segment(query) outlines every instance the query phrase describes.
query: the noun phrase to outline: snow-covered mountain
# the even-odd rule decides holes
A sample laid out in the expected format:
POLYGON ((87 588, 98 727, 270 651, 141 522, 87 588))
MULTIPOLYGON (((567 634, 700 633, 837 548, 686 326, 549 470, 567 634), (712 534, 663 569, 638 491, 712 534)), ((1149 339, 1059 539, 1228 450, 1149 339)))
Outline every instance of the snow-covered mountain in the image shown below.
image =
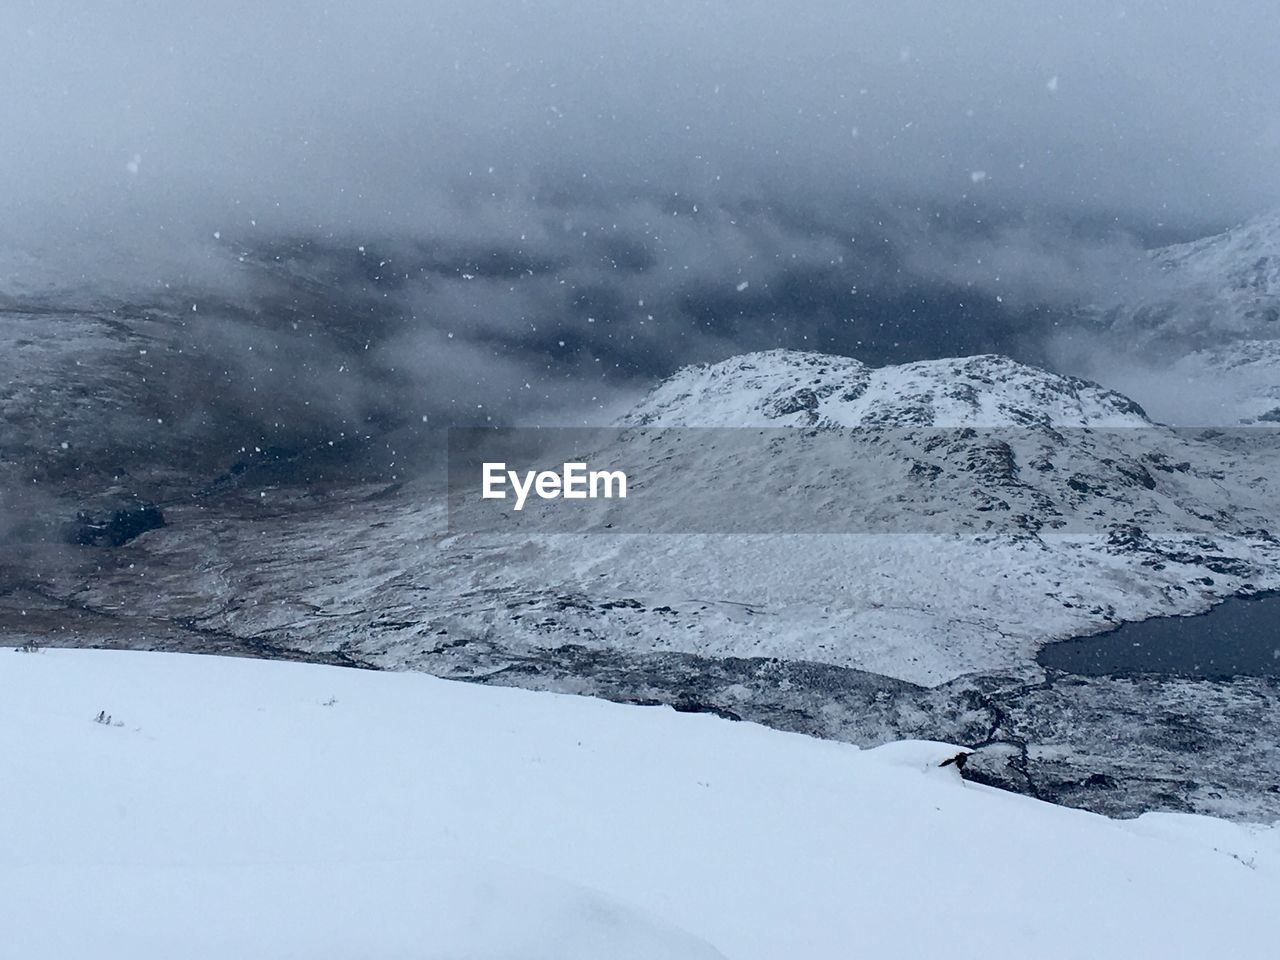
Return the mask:
MULTIPOLYGON (((773 350, 685 369, 658 386, 619 422, 621 429, 585 438, 542 430, 548 460, 564 459, 571 442, 589 462, 625 469, 633 481, 628 502, 569 508, 534 504, 500 518, 506 531, 614 529, 621 532, 952 533, 1041 531, 1115 536, 1120 532, 1254 536, 1274 520, 1269 482, 1254 478, 1264 464, 1242 464, 1240 474, 1222 470, 1223 450, 1152 422, 1132 400, 1083 380, 1059 376, 995 355, 870 368, 851 358, 773 350)), ((479 484, 468 475, 456 478, 474 496, 451 516, 455 530, 483 529, 493 503, 478 501, 479 484)), ((516 444, 501 434, 474 458, 500 460, 516 444)))
POLYGON ((327 495, 249 479, 215 494, 166 507, 166 525, 116 549, 106 563, 11 589, 10 637, 183 650, 192 648, 425 671, 480 681, 680 704, 865 744, 909 736, 994 744, 999 783, 1123 813, 1155 805, 1267 817, 1271 795, 1257 789, 1274 754, 1220 749, 1242 730, 1271 730, 1275 690, 1148 684, 1140 692, 1103 679, 1056 686, 1034 659, 1044 643, 1152 616, 1199 612, 1225 596, 1280 586, 1280 548, 1265 526, 1275 481, 1268 452, 1151 425, 1136 405, 1102 388, 991 356, 872 369, 846 358, 772 351, 687 370, 661 384, 614 428, 596 433, 633 469, 635 516, 609 529, 604 514, 577 533, 552 533, 534 511, 472 523, 423 484, 356 486, 327 495), (1156 715, 1198 703, 1220 746, 1201 760, 1193 788, 1165 778, 1181 746, 1146 734, 1125 703, 1136 698, 1156 715), (1094 718, 1067 728, 1044 723, 1051 706, 1094 718), (1042 735, 1058 745, 1046 754, 1030 752, 1042 735), (1231 714, 1234 726, 1219 731, 1213 717, 1231 714), (764 448, 733 438, 768 435, 764 448), (756 471, 735 471, 726 451, 756 471), (1091 782, 1123 784, 1100 793, 1091 782))
POLYGON ((5 956, 119 960, 433 957, 496 960, 765 960, 867 956, 976 958, 1008 954, 1055 958, 1266 956, 1273 940, 1270 915, 1280 890, 1279 831, 1198 817, 1155 815, 1119 822, 965 782, 941 762, 957 752, 947 743, 903 742, 868 751, 708 717, 401 675, 237 659, 91 651, 1 652, 0 656, 0 723, 6 731, 5 790, 0 791, 0 908, 5 956), (976 923, 975 910, 995 882, 1002 922, 976 923))
POLYGON ((1280 336, 1280 210, 1254 219, 1221 234, 1190 242, 1156 249, 1150 254, 1161 275, 1153 290, 1143 290, 1141 297, 1110 312, 1106 319, 1118 332, 1152 342, 1173 338, 1196 348, 1215 348, 1230 340, 1269 340, 1280 336))
MULTIPOLYGON (((506 649, 546 649, 577 643, 596 650, 797 659, 857 669, 932 686, 984 669, 1039 672, 1032 660, 1042 643, 1149 616, 1195 611, 1236 592, 1280 585, 1280 547, 1266 530, 1273 485, 1265 451, 1229 450, 1152 425, 1123 397, 996 357, 870 370, 852 360, 775 351, 684 372, 657 388, 624 422, 649 424, 609 431, 596 463, 627 466, 634 491, 626 502, 548 502, 514 515, 474 501, 448 517, 432 494, 368 501, 357 510, 308 511, 260 520, 274 531, 260 547, 239 539, 264 525, 231 526, 200 504, 169 510, 170 527, 134 548, 185 581, 182 589, 158 590, 123 569, 104 570, 75 591, 80 601, 168 618, 197 617, 203 624, 309 650, 343 650, 393 666, 419 666, 456 638, 496 637, 506 649), (821 429, 800 409, 781 415, 792 423, 759 441, 751 430, 698 432, 654 423, 774 423, 769 414, 812 397, 829 415, 821 429), (930 409, 958 425, 965 409, 1007 427, 991 431, 936 427, 930 409), (833 425, 861 410, 876 417, 870 436, 833 425), (583 524, 556 527, 553 512, 582 510, 583 524), (274 555, 271 577, 256 576, 263 546, 274 555)), ((243 499, 277 501, 249 488, 243 499)))
POLYGON ((1135 394, 1163 421, 1218 427, 1275 425, 1280 418, 1280 215, 1279 211, 1254 219, 1219 235, 1150 251, 1155 279, 1137 283, 1128 297, 1106 309, 1088 308, 1082 312, 1091 326, 1103 332, 1107 355, 1091 354, 1085 362, 1092 372, 1135 394))
POLYGON ((1078 307, 1079 325, 1069 325, 1055 342, 1063 362, 1137 398, 1158 421, 1190 426, 1275 426, 1280 419, 1280 210, 1214 236, 1149 251, 1149 270, 1126 279, 1117 302, 1078 307))

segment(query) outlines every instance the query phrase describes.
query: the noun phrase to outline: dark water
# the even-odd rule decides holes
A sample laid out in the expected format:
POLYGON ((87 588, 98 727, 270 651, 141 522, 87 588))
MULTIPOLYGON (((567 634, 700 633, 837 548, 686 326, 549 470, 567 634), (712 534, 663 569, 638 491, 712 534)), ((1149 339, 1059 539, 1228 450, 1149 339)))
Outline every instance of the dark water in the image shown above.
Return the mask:
POLYGON ((1195 678, 1225 678, 1239 676, 1280 677, 1280 595, 1270 594, 1252 598, 1228 599, 1202 615, 1155 618, 1125 625, 1109 632, 1050 644, 1041 651, 1038 660, 1043 666, 1075 674, 1097 676, 1124 676, 1142 673, 1195 678))

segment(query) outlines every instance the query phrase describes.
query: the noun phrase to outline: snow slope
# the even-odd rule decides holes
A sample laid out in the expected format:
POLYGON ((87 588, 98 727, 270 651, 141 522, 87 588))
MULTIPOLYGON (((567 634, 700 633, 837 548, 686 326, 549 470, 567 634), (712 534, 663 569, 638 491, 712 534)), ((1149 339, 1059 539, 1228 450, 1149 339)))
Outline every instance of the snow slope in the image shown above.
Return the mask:
POLYGON ((711 718, 576 698, 451 683, 421 675, 191 656, 89 651, 1 652, 0 700, 6 786, 0 793, 0 922, 5 956, 106 960, 197 958, 618 958, 936 957, 1133 958, 1265 957, 1274 951, 1272 915, 1280 890, 1280 835, 1277 830, 1171 815, 1116 821, 965 783, 938 763, 952 747, 908 741, 869 751, 711 718), (111 726, 92 722, 103 709, 116 719, 111 726))
POLYGON ((1280 335, 1280 211, 1255 218, 1223 233, 1187 243, 1158 248, 1150 254, 1160 272, 1162 283, 1152 292, 1114 312, 1109 320, 1122 332, 1147 340, 1176 338, 1197 347, 1214 347, 1235 339, 1270 339, 1280 335))

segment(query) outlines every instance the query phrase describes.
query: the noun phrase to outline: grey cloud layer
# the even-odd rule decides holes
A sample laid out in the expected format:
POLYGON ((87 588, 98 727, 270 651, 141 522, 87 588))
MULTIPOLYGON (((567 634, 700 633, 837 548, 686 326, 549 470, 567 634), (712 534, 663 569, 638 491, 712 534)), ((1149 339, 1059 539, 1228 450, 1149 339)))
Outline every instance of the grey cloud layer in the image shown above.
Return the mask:
POLYGON ((119 231, 130 222, 240 226, 251 220, 295 228, 413 228, 466 215, 454 203, 458 191, 520 193, 533 171, 741 197, 771 182, 783 187, 907 195, 1125 212, 1146 222, 1175 218, 1222 222, 1280 203, 1280 67, 1274 53, 1280 10, 1263 0, 1197 6, 1177 3, 894 3, 626 0, 617 3, 369 0, 364 3, 12 0, 0 15, 6 140, 0 175, 7 206, 71 222, 112 216, 119 231))

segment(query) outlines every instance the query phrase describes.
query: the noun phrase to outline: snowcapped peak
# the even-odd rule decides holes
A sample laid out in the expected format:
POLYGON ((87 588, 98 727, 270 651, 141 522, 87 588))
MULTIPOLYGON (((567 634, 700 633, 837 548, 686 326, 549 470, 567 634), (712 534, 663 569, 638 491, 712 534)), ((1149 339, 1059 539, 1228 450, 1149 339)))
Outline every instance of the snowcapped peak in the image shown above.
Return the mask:
POLYGON ((621 421, 628 425, 678 426, 784 426, 809 424, 825 401, 852 402, 865 391, 873 370, 856 359, 826 354, 778 349, 735 356, 718 363, 687 366, 654 388, 644 400, 621 421))
POLYGON ((1084 380, 1059 376, 999 355, 979 355, 872 368, 853 358, 809 352, 774 350, 737 356, 718 363, 687 367, 660 384, 620 421, 625 425, 730 427, 793 426, 845 427, 862 426, 1100 426, 1146 426, 1149 422, 1140 407, 1129 399, 1084 380))

